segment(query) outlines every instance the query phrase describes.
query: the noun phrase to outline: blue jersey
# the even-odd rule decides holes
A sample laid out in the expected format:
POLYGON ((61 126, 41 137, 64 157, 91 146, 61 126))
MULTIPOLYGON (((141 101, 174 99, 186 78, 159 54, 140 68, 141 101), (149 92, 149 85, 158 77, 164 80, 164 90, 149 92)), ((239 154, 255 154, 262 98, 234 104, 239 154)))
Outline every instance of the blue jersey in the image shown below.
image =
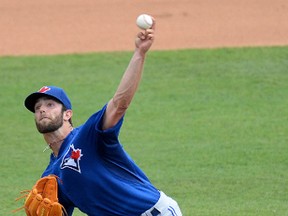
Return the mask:
POLYGON ((123 117, 113 128, 103 131, 101 128, 101 123, 106 107, 105 105, 103 109, 91 116, 86 123, 75 129, 67 136, 62 145, 59 152, 58 157, 51 156, 49 165, 42 176, 46 176, 50 174, 55 174, 60 178, 58 187, 59 201, 71 216, 74 208, 77 207, 83 212, 91 216, 133 216, 140 215, 154 205, 158 200, 160 196, 159 192, 151 183, 146 176, 133 161, 130 157, 124 150, 118 139, 119 132, 123 121, 123 117))

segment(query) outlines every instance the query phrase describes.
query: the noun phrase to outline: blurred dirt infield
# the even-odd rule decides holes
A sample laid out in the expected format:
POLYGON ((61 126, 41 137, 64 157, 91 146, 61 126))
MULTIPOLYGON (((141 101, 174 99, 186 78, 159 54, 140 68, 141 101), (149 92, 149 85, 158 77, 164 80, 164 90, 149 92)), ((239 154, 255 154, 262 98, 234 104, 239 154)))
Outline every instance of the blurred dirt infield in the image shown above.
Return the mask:
POLYGON ((55 1, 47 0, 0 0, 0 56, 11 55, 54 54, 130 50, 134 49, 134 38, 138 30, 135 23, 136 17, 142 13, 149 13, 157 19, 157 36, 153 49, 158 50, 193 48, 206 48, 238 46, 288 45, 288 0, 159 0, 59 0, 55 1))

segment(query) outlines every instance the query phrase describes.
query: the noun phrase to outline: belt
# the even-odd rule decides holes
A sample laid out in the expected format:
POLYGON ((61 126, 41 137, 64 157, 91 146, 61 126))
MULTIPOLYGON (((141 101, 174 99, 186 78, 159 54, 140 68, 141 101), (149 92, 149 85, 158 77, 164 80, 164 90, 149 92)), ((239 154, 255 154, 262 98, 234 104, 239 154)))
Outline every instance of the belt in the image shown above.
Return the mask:
POLYGON ((152 216, 158 216, 161 212, 155 208, 153 208, 150 213, 152 216))

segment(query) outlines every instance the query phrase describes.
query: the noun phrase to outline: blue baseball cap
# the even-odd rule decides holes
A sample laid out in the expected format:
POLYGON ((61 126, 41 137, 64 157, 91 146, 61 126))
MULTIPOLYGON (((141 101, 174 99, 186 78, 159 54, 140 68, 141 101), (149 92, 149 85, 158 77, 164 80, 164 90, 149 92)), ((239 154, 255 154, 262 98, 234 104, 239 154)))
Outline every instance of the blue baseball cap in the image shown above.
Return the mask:
POLYGON ((63 104, 66 109, 72 109, 72 106, 70 101, 68 97, 63 89, 55 86, 44 86, 39 90, 31 94, 25 99, 24 104, 26 108, 30 111, 34 113, 35 112, 34 108, 36 103, 39 98, 47 96, 57 100, 63 104))

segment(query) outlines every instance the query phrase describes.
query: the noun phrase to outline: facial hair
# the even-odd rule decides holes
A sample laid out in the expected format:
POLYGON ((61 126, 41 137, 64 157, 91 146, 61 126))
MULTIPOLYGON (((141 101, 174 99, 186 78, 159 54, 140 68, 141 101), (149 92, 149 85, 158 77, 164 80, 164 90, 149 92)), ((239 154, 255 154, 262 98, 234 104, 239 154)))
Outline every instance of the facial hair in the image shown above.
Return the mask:
POLYGON ((39 132, 43 134, 53 132, 57 130, 61 127, 62 127, 63 123, 63 113, 61 113, 49 122, 37 122, 35 119, 36 126, 39 132))

